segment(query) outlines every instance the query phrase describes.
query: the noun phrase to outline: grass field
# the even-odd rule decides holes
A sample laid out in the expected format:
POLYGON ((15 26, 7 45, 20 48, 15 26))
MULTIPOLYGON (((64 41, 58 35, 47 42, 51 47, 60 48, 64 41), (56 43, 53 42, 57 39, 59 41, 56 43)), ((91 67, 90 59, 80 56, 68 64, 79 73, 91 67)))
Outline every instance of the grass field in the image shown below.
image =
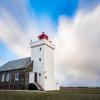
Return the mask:
POLYGON ((57 91, 43 92, 23 91, 0 91, 0 100, 100 100, 100 89, 96 89, 82 88, 83 89, 79 88, 67 88, 69 89, 57 91))

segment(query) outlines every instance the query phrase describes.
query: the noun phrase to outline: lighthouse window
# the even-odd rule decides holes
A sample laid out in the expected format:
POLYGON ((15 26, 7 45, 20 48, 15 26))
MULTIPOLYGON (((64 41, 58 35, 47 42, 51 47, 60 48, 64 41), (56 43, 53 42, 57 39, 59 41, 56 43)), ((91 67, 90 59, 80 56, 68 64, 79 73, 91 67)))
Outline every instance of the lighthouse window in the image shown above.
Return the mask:
POLYGON ((45 79, 47 79, 47 76, 45 76, 45 79))
POLYGON ((41 52, 41 47, 40 50, 41 52))
POLYGON ((41 73, 39 73, 39 77, 41 77, 41 73))
POLYGON ((39 58, 39 61, 41 61, 41 58, 39 58))

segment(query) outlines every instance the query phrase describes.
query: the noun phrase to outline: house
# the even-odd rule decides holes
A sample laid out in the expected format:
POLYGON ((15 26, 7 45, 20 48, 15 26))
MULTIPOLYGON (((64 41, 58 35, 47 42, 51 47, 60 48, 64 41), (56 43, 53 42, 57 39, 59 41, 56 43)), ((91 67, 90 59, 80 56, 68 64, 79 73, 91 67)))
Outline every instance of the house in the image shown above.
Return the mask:
POLYGON ((43 32, 42 34, 38 36, 38 41, 34 41, 33 43, 32 40, 30 44, 31 52, 31 57, 29 57, 12 61, 9 62, 5 64, 0 67, 0 89, 11 89, 15 90, 16 89, 20 89, 39 90, 59 90, 59 87, 55 80, 54 73, 54 52, 55 46, 52 42, 48 40, 50 38, 43 32))

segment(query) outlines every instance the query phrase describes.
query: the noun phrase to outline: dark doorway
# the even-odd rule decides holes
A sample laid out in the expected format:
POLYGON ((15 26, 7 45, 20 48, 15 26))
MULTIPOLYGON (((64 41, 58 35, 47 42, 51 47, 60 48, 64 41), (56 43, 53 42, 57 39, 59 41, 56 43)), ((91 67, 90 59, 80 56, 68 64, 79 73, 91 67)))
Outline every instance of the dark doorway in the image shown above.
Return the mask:
POLYGON ((37 74, 36 72, 34 76, 36 76, 34 78, 34 82, 37 82, 37 74))
POLYGON ((33 83, 28 85, 28 90, 38 90, 37 86, 33 83))

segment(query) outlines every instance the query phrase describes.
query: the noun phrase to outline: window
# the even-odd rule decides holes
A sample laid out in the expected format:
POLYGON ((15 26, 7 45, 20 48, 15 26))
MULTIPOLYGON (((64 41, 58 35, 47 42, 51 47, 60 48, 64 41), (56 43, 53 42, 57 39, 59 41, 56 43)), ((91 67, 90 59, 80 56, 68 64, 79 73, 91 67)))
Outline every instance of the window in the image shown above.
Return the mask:
POLYGON ((19 79, 19 72, 15 73, 15 80, 18 81, 19 79))
POLYGON ((40 46, 40 50, 41 52, 41 48, 40 46))
POLYGON ((6 81, 9 81, 9 72, 6 76, 6 81))
POLYGON ((3 83, 5 76, 5 74, 2 74, 2 78, 1 80, 3 83))
POLYGON ((41 77, 41 73, 39 73, 39 77, 41 77))
POLYGON ((47 79, 47 76, 45 76, 45 79, 47 79))
POLYGON ((39 61, 41 61, 41 58, 39 58, 39 61))

